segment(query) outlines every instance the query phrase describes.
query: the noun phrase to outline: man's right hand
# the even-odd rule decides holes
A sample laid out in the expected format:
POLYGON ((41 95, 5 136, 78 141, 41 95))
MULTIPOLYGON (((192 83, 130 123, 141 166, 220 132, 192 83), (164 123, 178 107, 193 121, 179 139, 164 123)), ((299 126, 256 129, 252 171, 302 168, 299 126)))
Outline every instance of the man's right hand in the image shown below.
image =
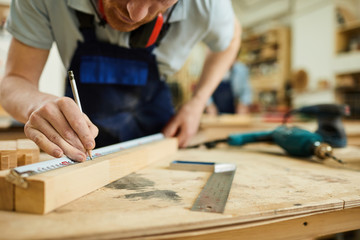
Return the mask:
POLYGON ((33 111, 25 125, 25 133, 28 138, 32 140, 45 152, 54 157, 62 157, 64 154, 72 160, 81 162, 86 160, 86 150, 92 150, 95 146, 94 138, 98 135, 98 129, 83 112, 82 113, 77 105, 71 98, 66 97, 62 97, 47 102, 37 109, 33 111))
POLYGON ((98 135, 98 128, 90 121, 86 115, 82 113, 77 105, 71 98, 65 97, 60 98, 53 95, 38 91, 39 80, 49 54, 49 50, 31 47, 13 38, 10 45, 4 76, 0 82, 0 86, 1 104, 8 113, 18 121, 25 123, 25 135, 32 140, 44 151, 54 157, 60 157, 65 155, 76 161, 84 161, 86 158, 85 150, 92 150, 95 146, 94 138, 98 135))

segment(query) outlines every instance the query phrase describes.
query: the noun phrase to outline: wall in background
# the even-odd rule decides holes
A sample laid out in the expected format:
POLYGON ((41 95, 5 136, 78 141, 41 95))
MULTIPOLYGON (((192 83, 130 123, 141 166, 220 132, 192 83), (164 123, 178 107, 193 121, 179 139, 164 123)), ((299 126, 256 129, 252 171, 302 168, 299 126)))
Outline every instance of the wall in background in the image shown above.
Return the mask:
MULTIPOLYGON (((360 7, 360 0, 253 0, 233 0, 234 9, 244 28, 251 28, 255 31, 261 31, 279 25, 284 24, 292 27, 292 70, 305 69, 309 75, 309 83, 310 95, 306 94, 306 98, 312 97, 314 101, 334 101, 332 94, 316 94, 315 91, 320 80, 326 79, 332 85, 334 81, 334 75, 332 70, 333 52, 334 52, 335 12, 334 8, 336 4, 349 5, 351 6, 356 5, 360 7)), ((66 72, 62 64, 55 45, 51 52, 43 74, 40 81, 40 90, 60 96, 64 91, 66 72)), ((4 62, 6 57, 9 40, 9 37, 4 37, 0 36, 0 61, 4 62)), ((0 0, 0 4, 9 4, 11 0, 0 0)), ((297 95, 295 101, 301 103, 302 99, 301 95, 297 95)), ((354 14, 360 15, 360 11, 353 10, 354 14)))
POLYGON ((62 62, 55 43, 53 45, 50 51, 49 57, 46 64, 43 72, 40 78, 40 80, 39 87, 40 91, 44 92, 58 96, 64 96, 65 91, 66 75, 66 70, 62 62))
MULTIPOLYGON (((332 86, 334 83, 334 77, 332 69, 332 63, 334 55, 335 41, 335 11, 333 1, 324 0, 322 4, 316 4, 300 8, 294 15, 292 19, 292 70, 303 69, 309 74, 310 79, 308 88, 311 90, 317 89, 319 80, 324 79, 328 80, 332 86)), ((307 1, 301 0, 302 4, 307 1)), ((307 0, 311 2, 315 1, 307 0)))
MULTIPOLYGON (((39 86, 40 91, 56 95, 57 96, 63 96, 64 94, 66 72, 61 60, 55 43, 50 51, 49 57, 45 66, 42 74, 40 79, 39 86)), ((5 64, 6 60, 11 39, 11 35, 3 28, 3 25, 1 25, 0 34, 0 76, 2 77, 4 73, 5 64)), ((11 0, 0 0, 0 8, 7 8, 10 4, 11 0)), ((1 12, 1 18, 6 18, 8 13, 9 12, 5 10, 1 12)))
MULTIPOLYGON (((233 0, 234 8, 238 17, 245 29, 250 29, 256 32, 271 28, 274 26, 283 24, 291 27, 291 37, 292 41, 291 56, 291 66, 293 72, 302 69, 308 73, 308 92, 305 94, 294 94, 292 103, 296 106, 306 103, 309 97, 313 103, 320 102, 335 102, 334 92, 335 79, 333 69, 333 64, 335 43, 336 17, 335 7, 338 0, 279 0, 275 1, 261 0, 233 0), (317 90, 320 84, 325 82, 329 85, 327 90, 317 90)), ((359 2, 359 0, 346 0, 352 2, 359 2)))

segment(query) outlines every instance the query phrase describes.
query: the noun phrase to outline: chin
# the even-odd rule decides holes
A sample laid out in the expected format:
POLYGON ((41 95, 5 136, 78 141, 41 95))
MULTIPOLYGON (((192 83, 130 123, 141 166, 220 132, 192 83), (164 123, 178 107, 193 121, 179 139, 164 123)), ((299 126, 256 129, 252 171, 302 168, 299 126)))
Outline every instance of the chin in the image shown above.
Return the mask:
POLYGON ((131 25, 123 23, 116 23, 108 22, 108 23, 113 29, 123 32, 129 32, 134 30, 138 28, 140 26, 138 25, 131 25))

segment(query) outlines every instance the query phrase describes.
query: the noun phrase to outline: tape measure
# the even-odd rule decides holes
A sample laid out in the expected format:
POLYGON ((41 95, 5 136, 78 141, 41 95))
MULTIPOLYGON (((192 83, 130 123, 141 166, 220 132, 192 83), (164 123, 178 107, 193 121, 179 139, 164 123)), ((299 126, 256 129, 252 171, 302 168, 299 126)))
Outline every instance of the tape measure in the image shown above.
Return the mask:
MULTIPOLYGON (((11 170, 9 175, 5 179, 12 183, 25 188, 27 187, 27 183, 23 178, 46 172, 60 168, 79 163, 72 160, 67 157, 62 157, 36 163, 23 166, 17 167, 11 170)), ((93 155, 93 159, 117 152, 137 146, 156 141, 164 139, 164 135, 160 133, 152 135, 120 143, 92 150, 93 155)), ((85 161, 91 161, 89 156, 85 161)))
POLYGON ((170 164, 170 168, 180 170, 190 170, 211 171, 213 172, 202 190, 195 201, 191 209, 193 211, 197 211, 219 213, 223 213, 224 211, 231 188, 236 169, 236 165, 227 163, 201 162, 187 161, 174 161, 170 164))

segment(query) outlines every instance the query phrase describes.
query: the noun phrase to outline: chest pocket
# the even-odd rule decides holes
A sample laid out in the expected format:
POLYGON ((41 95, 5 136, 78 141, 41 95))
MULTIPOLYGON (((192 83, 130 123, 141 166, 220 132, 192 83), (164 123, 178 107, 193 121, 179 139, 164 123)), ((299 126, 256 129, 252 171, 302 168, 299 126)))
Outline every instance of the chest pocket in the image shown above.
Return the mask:
POLYGON ((142 86, 146 85, 147 80, 149 72, 148 67, 149 69, 148 63, 140 60, 124 59, 114 57, 100 56, 82 56, 81 59, 80 68, 81 82, 87 84, 118 84, 125 85, 142 86))

